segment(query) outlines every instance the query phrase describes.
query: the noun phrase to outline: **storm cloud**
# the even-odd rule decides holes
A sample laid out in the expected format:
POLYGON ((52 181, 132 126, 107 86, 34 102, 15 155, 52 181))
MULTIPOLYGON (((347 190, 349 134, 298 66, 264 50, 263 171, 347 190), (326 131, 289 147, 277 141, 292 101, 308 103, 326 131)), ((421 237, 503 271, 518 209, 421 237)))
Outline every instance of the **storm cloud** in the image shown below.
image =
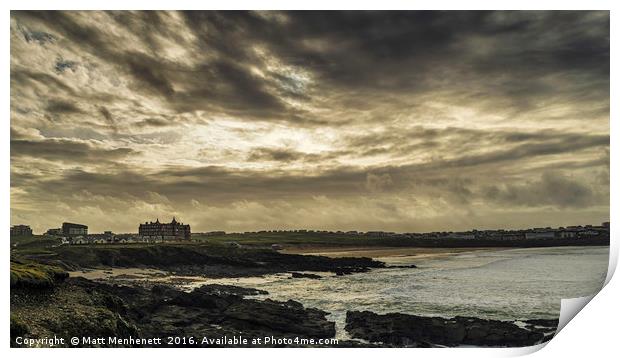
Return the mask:
POLYGON ((230 11, 12 11, 11 20, 11 222, 27 223, 39 232, 68 220, 87 223, 93 230, 135 231, 140 221, 177 215, 198 231, 294 228, 411 231, 570 225, 606 221, 609 217, 609 11, 304 11, 294 12, 230 11))

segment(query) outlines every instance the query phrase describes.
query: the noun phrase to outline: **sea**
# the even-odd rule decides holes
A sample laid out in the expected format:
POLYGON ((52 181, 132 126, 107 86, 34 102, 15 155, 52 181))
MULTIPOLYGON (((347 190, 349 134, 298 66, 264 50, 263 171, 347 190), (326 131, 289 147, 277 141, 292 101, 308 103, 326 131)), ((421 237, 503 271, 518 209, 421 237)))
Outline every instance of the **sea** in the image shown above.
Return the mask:
POLYGON ((601 289, 606 277, 608 265, 609 247, 561 247, 471 251, 444 257, 391 256, 377 259, 393 266, 416 264, 417 268, 390 268, 374 269, 370 272, 341 276, 323 272, 321 279, 290 278, 290 273, 248 278, 207 279, 192 282, 189 288, 208 283, 228 284, 265 290, 270 294, 259 297, 283 301, 291 299, 301 302, 304 306, 317 308, 330 313, 326 318, 336 323, 337 338, 344 339, 349 338, 344 329, 347 310, 366 310, 378 313, 396 312, 415 315, 448 317, 467 316, 500 320, 559 319, 561 299, 592 295, 601 289))

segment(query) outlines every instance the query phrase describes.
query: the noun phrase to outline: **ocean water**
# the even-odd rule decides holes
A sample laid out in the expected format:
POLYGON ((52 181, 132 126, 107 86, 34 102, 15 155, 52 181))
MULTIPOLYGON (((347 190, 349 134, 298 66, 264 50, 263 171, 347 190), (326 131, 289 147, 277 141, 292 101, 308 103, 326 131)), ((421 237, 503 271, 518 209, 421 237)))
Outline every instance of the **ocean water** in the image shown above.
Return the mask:
POLYGON ((379 313, 397 312, 418 315, 451 317, 459 315, 502 320, 522 320, 538 318, 558 319, 561 299, 591 295, 601 288, 607 272, 609 247, 553 247, 469 252, 442 258, 389 257, 377 259, 393 265, 417 264, 418 268, 376 269, 370 272, 341 276, 325 273, 323 279, 289 279, 287 274, 273 275, 260 278, 211 279, 194 282, 191 286, 197 286, 207 283, 229 284, 266 290, 270 294, 264 298, 279 300, 293 299, 302 303, 307 307, 314 307, 329 312, 328 319, 336 322, 337 338, 347 338, 344 328, 347 310, 367 310, 379 313))

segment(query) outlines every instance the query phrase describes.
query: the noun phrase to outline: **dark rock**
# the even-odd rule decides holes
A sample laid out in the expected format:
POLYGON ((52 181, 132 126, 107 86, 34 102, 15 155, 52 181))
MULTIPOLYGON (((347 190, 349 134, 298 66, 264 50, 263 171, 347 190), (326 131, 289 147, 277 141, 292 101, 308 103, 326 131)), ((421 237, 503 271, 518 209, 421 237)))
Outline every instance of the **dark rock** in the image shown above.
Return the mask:
POLYGON ((292 272, 291 274, 291 278, 302 278, 317 279, 321 279, 321 277, 320 275, 312 274, 308 274, 296 272, 292 272))
POLYGON ((371 312, 347 311, 346 328, 353 338, 360 338, 372 342, 379 342, 399 346, 416 346, 423 344, 451 346, 462 345, 489 346, 528 346, 537 344, 543 341, 546 337, 543 329, 527 328, 522 328, 511 322, 465 317, 444 318, 440 317, 427 317, 394 313, 379 315, 371 312))
POLYGON ((119 313, 124 314, 127 312, 127 307, 124 301, 119 297, 114 295, 108 294, 104 294, 102 299, 105 306, 106 307, 112 311, 115 312, 119 313))
POLYGON ((414 264, 410 264, 412 265, 394 265, 388 266, 385 268, 416 268, 418 267, 414 264))
POLYGON ((251 288, 247 288, 236 286, 231 285, 210 284, 204 285, 193 290, 205 294, 212 294, 222 296, 231 296, 229 295, 245 296, 264 295, 269 293, 267 291, 258 289, 251 288))
POLYGON ((316 309, 306 308, 300 303, 290 300, 285 302, 248 299, 243 296, 265 294, 264 291, 225 285, 205 285, 186 293, 171 286, 157 285, 147 288, 139 286, 112 285, 79 278, 70 278, 61 284, 57 285, 53 294, 46 290, 36 290, 21 288, 11 288, 11 338, 26 331, 33 338, 52 335, 67 336, 165 337, 169 336, 188 337, 203 337, 242 336, 250 338, 268 336, 294 338, 329 338, 335 336, 335 324, 326 319, 327 313, 316 309), (32 314, 33 307, 37 309, 37 314, 32 314))
POLYGON ((525 323, 529 325, 541 326, 550 328, 557 329, 557 328, 559 324, 559 320, 557 319, 530 319, 532 320, 528 320, 522 321, 525 323))
POLYGON ((384 263, 370 258, 357 257, 343 258, 331 258, 323 256, 284 254, 270 249, 252 248, 240 248, 234 249, 195 244, 197 245, 160 245, 138 246, 126 245, 122 246, 100 245, 69 245, 53 248, 55 252, 54 259, 59 262, 76 268, 97 267, 145 267, 156 268, 180 275, 197 275, 213 277, 243 277, 297 271, 331 272, 345 274, 368 271, 372 268, 386 267, 384 263))
POLYGON ((325 317, 328 313, 315 309, 304 309, 303 305, 295 301, 279 302, 268 299, 264 301, 244 300, 236 303, 227 308, 223 314, 228 319, 238 320, 252 325, 251 329, 255 330, 257 329, 290 334, 302 335, 306 337, 321 338, 327 338, 335 336, 335 323, 327 321, 325 317))

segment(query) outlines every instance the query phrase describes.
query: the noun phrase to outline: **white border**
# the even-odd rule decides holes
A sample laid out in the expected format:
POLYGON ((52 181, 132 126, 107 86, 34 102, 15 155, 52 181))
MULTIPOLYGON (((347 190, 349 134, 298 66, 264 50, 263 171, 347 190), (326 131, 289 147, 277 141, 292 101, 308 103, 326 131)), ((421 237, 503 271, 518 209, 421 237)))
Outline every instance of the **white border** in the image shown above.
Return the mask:
MULTIPOLYGON (((2 139, 2 185, 1 198, 3 203, 9 203, 10 163, 9 159, 10 77, 9 69, 10 37, 8 26, 10 22, 9 9, 219 9, 411 9, 464 10, 468 9, 533 10, 611 10, 612 61, 618 58, 617 45, 618 27, 615 14, 620 2, 598 0, 580 1, 571 0, 559 1, 526 0, 516 1, 483 1, 479 0, 459 1, 438 0, 424 1, 384 0, 372 2, 368 1, 341 1, 331 0, 297 1, 275 0, 249 1, 237 0, 202 2, 186 0, 167 1, 127 0, 56 1, 52 3, 48 1, 3 1, 6 8, 0 15, 5 26, 2 38, 4 53, 1 59, 4 83, 2 91, 3 124, 2 139)), ((541 351, 539 355, 555 357, 608 355, 615 350, 616 329, 614 320, 618 317, 618 303, 620 299, 620 288, 617 280, 608 284, 576 318, 541 351)), ((113 354, 127 355, 144 354, 159 356, 168 356, 177 354, 203 356, 210 355, 249 354, 255 356, 288 357, 292 354, 301 357, 314 357, 318 353, 322 355, 337 355, 374 356, 387 354, 391 356, 408 356, 415 355, 443 357, 458 355, 468 357, 509 356, 522 355, 534 352, 546 345, 535 347, 512 349, 477 348, 465 349, 341 349, 270 349, 216 350, 186 349, 179 351, 173 349, 142 351, 131 349, 115 349, 113 354)), ((617 182, 618 178, 615 162, 617 147, 613 140, 617 135, 617 97, 618 71, 611 67, 611 115, 610 119, 611 139, 611 183, 617 182)), ((81 356, 86 353, 90 356, 109 356, 110 350, 92 349, 86 351, 75 349, 55 349, 37 350, 13 349, 9 353, 15 356, 42 354, 53 357, 81 356)), ((612 229, 612 243, 610 253, 610 264, 607 282, 611 279, 618 259, 617 231, 615 224, 612 229)), ((8 237, 5 233, 4 258, 0 260, 5 273, 0 287, 9 287, 8 277, 9 265, 8 237)), ((4 350, 9 351, 9 325, 6 320, 2 326, 4 350)), ((10 216, 9 205, 2 205, 2 226, 8 229, 10 216)), ((2 297, 5 319, 8 318, 9 295, 7 291, 2 297)), ((612 205, 610 209, 611 222, 618 223, 617 209, 612 205)), ((618 192, 612 184, 610 199, 613 204, 618 198, 618 192)))

